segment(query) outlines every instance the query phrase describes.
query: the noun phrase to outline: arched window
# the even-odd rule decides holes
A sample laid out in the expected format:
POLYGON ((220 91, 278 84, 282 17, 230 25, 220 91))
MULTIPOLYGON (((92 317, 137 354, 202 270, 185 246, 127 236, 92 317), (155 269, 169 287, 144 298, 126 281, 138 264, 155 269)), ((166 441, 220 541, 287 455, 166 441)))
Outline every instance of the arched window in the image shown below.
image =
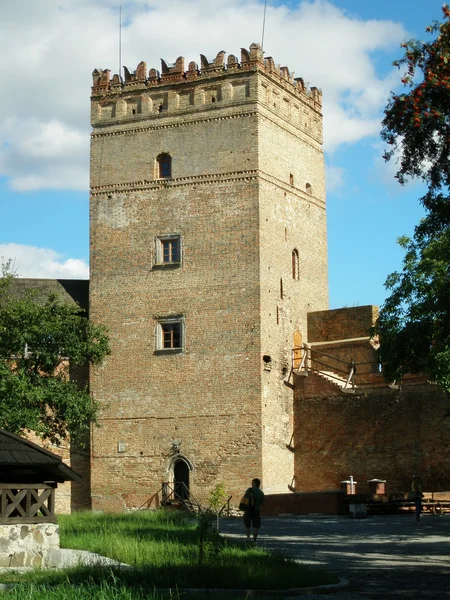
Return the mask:
POLYGON ((158 178, 170 178, 172 175, 172 160, 171 156, 167 153, 163 153, 157 157, 158 171, 158 178))
POLYGON ((293 279, 298 280, 299 278, 299 256, 298 251, 299 250, 295 249, 292 252, 292 275, 293 279))

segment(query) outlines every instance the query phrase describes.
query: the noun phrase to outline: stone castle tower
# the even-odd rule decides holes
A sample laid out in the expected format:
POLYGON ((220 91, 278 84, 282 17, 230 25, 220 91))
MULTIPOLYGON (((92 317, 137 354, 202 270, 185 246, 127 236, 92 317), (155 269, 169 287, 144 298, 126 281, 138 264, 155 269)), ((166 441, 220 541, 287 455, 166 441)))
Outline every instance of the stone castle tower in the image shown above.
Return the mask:
POLYGON ((92 507, 118 511, 127 506, 139 506, 161 487, 161 482, 182 482, 196 498, 204 499, 217 482, 223 483, 228 493, 238 496, 253 477, 261 477, 265 492, 287 492, 295 470, 290 444, 293 431, 293 394, 289 379, 292 347, 307 339, 307 312, 328 309, 326 212, 324 162, 322 147, 321 93, 315 88, 306 89, 302 79, 293 79, 287 67, 277 67, 272 58, 266 58, 255 43, 238 58, 221 52, 211 62, 202 55, 200 67, 192 61, 186 70, 182 56, 172 66, 163 61, 161 73, 140 62, 134 74, 125 69, 125 82, 105 71, 94 71, 92 92, 91 191, 90 220, 91 250, 90 317, 108 325, 113 353, 91 376, 91 390, 101 406, 99 428, 94 428, 92 443, 92 507))

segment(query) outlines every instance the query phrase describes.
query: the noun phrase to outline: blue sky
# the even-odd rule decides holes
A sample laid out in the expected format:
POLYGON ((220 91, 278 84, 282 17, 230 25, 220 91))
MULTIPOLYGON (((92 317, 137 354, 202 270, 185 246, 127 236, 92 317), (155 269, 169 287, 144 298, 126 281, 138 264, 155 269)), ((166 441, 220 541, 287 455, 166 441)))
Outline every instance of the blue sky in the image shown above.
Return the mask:
MULTIPOLYGON (((393 177, 395 168, 382 162, 383 146, 379 138, 380 122, 390 91, 398 86, 401 75, 390 63, 401 55, 400 42, 412 37, 426 38, 425 28, 432 20, 442 18, 440 0, 377 0, 290 1, 268 0, 264 47, 268 55, 323 91, 329 249, 330 308, 369 304, 381 305, 387 294, 383 283, 390 272, 401 268, 402 252, 395 242, 400 235, 411 234, 422 213, 418 200, 424 189, 415 181, 402 188, 393 177)), ((17 0, 4 5, 0 25, 1 76, 0 107, 0 257, 14 258, 18 275, 30 277, 87 277, 89 256, 88 206, 89 106, 91 75, 94 68, 118 69, 118 15, 120 0, 17 0)), ((214 57, 220 49, 239 55, 239 49, 260 41, 264 1, 258 0, 149 0, 121 1, 125 26, 122 33, 122 62, 133 71, 141 60, 158 69, 160 56, 171 63, 180 55, 199 63, 199 53, 214 57)))

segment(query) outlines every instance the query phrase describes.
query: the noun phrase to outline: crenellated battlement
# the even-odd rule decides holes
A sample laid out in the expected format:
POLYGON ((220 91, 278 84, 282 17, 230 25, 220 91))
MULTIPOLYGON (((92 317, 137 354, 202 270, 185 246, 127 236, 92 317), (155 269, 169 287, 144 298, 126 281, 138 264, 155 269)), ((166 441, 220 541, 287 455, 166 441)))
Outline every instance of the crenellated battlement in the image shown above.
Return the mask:
MULTIPOLYGON (((93 125, 101 121, 107 121, 137 116, 148 117, 183 110, 196 110, 202 106, 215 103, 215 108, 228 102, 249 102, 258 100, 277 110, 284 109, 289 102, 297 99, 303 107, 312 108, 316 115, 320 115, 322 100, 322 93, 315 87, 307 88, 302 78, 294 78, 287 67, 276 65, 273 57, 264 57, 260 45, 255 43, 248 49, 242 48, 240 58, 221 50, 211 59, 200 53, 200 64, 190 61, 186 70, 185 59, 180 55, 173 64, 161 59, 160 71, 151 67, 148 71, 146 62, 140 62, 133 73, 125 66, 123 79, 117 74, 112 75, 110 70, 94 69, 93 76, 91 121, 93 125), (266 73, 268 83, 257 85, 250 77, 255 72, 266 73), (279 99, 280 89, 285 91, 288 98, 279 99)), ((298 111, 300 106, 291 108, 298 111)))

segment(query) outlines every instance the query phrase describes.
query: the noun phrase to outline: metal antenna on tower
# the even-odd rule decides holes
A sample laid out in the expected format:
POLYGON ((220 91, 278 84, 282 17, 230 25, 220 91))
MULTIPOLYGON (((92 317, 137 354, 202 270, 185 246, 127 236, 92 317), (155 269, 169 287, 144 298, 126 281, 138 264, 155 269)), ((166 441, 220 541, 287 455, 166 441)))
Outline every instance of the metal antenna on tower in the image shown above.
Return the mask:
POLYGON ((120 81, 122 81, 122 29, 121 8, 121 4, 119 7, 119 74, 118 72, 120 81))
POLYGON ((265 0, 264 7, 264 12, 263 21, 262 32, 261 49, 262 55, 264 51, 264 40, 265 26, 266 16, 267 0, 265 0))

